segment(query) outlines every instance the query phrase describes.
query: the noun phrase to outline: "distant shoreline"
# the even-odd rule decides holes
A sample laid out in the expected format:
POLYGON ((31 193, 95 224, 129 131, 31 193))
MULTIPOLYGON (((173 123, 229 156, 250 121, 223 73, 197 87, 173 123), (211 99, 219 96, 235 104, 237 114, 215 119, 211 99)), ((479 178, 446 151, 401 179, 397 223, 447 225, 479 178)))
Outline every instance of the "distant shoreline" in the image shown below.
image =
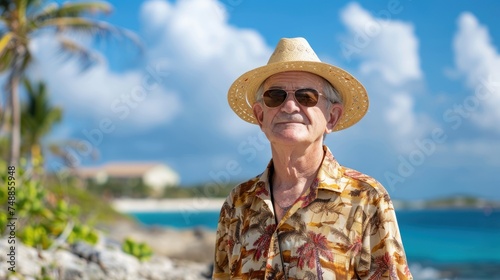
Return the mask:
MULTIPOLYGON (((213 211, 219 211, 221 208, 224 201, 224 198, 210 198, 201 197, 197 198, 182 198, 176 199, 172 198, 160 199, 149 198, 139 199, 125 198, 115 199, 111 201, 112 207, 119 212, 125 213, 130 212, 160 212, 164 211, 175 212, 190 212, 213 211)), ((477 209, 494 210, 500 208, 500 203, 461 203, 455 201, 451 203, 430 203, 425 201, 417 202, 411 202, 397 201, 393 201, 396 210, 419 210, 442 209, 477 209)))
POLYGON ((112 207, 119 212, 125 213, 130 212, 141 212, 182 211, 190 212, 209 211, 218 211, 221 209, 224 199, 220 198, 193 198, 171 199, 152 199, 154 198, 138 199, 123 198, 121 199, 115 199, 111 201, 112 207))

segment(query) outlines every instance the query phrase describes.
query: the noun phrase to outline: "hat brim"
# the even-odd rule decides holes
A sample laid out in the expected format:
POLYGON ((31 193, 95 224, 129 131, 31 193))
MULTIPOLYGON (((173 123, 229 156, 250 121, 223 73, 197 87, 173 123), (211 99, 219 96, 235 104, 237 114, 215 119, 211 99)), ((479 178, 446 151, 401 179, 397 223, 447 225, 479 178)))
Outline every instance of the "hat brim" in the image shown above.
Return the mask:
POLYGON ((233 111, 242 119, 253 124, 257 124, 252 107, 256 100, 256 93, 261 84, 269 77, 277 73, 293 71, 302 71, 315 74, 324 78, 339 92, 342 97, 344 109, 342 114, 333 131, 338 131, 349 127, 361 120, 368 110, 369 102, 366 90, 362 84, 350 74, 342 69, 326 63, 321 62, 303 61, 288 61, 268 64, 249 71, 240 76, 230 87, 228 93, 228 102, 233 111))

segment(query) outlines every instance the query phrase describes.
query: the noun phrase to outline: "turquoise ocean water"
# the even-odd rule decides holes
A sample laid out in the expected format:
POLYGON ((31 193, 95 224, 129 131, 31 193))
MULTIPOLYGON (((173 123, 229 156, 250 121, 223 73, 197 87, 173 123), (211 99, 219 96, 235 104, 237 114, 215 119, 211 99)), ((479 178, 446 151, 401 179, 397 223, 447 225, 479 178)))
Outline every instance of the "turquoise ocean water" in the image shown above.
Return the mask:
MULTIPOLYGON (((415 279, 500 279, 500 209, 481 209, 457 210, 403 210, 397 211, 397 217, 408 261, 415 279)), ((128 213, 147 226, 158 226, 185 229, 199 227, 204 227, 214 231, 217 227, 218 211, 197 212, 185 212, 162 212, 128 213)))

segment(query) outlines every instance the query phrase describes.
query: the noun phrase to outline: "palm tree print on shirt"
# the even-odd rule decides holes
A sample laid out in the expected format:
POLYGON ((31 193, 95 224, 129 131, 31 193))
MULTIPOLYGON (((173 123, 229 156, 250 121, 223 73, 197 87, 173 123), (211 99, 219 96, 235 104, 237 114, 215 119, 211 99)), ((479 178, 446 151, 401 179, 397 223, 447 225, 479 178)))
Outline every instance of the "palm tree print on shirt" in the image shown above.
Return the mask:
POLYGON ((318 279, 323 279, 322 276, 323 273, 321 267, 320 261, 320 257, 324 257, 331 262, 333 261, 333 255, 329 248, 327 238, 322 234, 309 231, 307 234, 307 239, 305 243, 297 249, 297 254, 299 255, 298 262, 298 267, 302 269, 306 264, 311 270, 316 266, 317 273, 318 279))
POLYGON ((396 273, 394 265, 390 256, 387 252, 383 255, 375 258, 373 262, 374 262, 377 268, 376 269, 375 273, 371 276, 369 280, 375 280, 382 279, 383 275, 387 272, 389 272, 389 279, 398 279, 397 273, 396 273))
POLYGON ((267 226, 260 232, 262 232, 261 236, 252 244, 256 247, 253 259, 256 260, 260 259, 261 255, 267 256, 270 244, 271 239, 276 229, 276 224, 271 224, 267 226))

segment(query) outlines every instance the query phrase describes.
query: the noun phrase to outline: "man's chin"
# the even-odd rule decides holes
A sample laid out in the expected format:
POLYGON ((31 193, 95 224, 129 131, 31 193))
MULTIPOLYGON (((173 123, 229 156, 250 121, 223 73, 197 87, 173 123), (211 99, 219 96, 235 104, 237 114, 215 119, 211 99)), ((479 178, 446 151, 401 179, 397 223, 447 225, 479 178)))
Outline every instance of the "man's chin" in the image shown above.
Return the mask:
POLYGON ((297 144, 305 142, 306 138, 304 134, 300 133, 299 133, 295 130, 292 131, 288 130, 283 130, 278 133, 275 134, 273 138, 278 142, 282 144, 297 144))

